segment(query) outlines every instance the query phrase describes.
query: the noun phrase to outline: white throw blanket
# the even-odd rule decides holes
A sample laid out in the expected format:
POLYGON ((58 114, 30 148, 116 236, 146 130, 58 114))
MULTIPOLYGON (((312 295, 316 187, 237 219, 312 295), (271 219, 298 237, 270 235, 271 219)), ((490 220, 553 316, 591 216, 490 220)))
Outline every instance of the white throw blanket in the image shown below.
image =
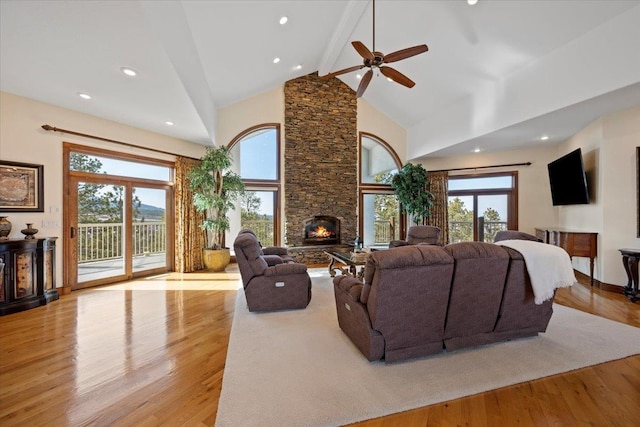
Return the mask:
POLYGON ((525 261, 527 269, 531 282, 535 299, 535 304, 542 304, 543 302, 552 298, 557 288, 572 286, 577 281, 573 269, 569 255, 565 250, 559 247, 548 244, 524 240, 506 240, 497 242, 495 244, 506 246, 516 250, 521 253, 525 261))

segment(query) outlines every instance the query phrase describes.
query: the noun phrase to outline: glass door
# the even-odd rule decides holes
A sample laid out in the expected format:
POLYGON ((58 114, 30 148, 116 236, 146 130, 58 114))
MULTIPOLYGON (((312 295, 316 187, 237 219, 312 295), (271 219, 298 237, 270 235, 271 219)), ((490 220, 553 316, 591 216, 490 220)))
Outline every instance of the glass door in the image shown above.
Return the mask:
POLYGON ((465 241, 474 241, 474 223, 475 199, 473 195, 467 196, 448 196, 448 209, 449 231, 449 243, 455 243, 465 241))
POLYGON ((477 212, 476 216, 477 234, 477 240, 490 243, 494 241, 495 236, 499 230, 507 230, 509 218, 508 213, 508 194, 497 194, 493 195, 477 195, 477 212))
POLYGON ((493 242, 498 231, 508 229, 509 221, 509 198, 507 194, 448 196, 449 222, 449 238, 451 243, 473 240, 487 242, 493 242))
POLYGON ((125 225, 125 204, 126 186, 107 180, 95 180, 87 181, 74 179, 71 197, 75 200, 76 211, 71 220, 70 236, 75 260, 74 264, 76 283, 72 288, 84 288, 88 282, 98 283, 112 281, 126 278, 125 247, 127 232, 125 225))
POLYGON ((133 221, 132 226, 132 273, 144 272, 150 270, 167 269, 167 224, 166 217, 167 193, 165 189, 157 188, 134 187, 132 191, 132 201, 131 208, 133 221))
POLYGON ((64 282, 73 289, 78 289, 126 280, 136 277, 169 271, 173 265, 173 163, 95 148, 64 143, 65 175, 64 186, 65 198, 64 231, 64 282))
POLYGON ((465 241, 472 241, 493 242, 498 231, 518 228, 517 213, 517 172, 507 172, 503 173, 474 175, 465 175, 454 177, 449 177, 448 204, 449 230, 449 239, 450 243, 465 241))

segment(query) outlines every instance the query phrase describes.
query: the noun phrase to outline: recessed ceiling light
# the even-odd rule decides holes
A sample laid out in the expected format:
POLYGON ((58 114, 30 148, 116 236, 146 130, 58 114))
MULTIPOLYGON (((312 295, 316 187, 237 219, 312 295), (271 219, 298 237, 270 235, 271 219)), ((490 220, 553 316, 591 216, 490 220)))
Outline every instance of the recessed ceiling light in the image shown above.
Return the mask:
POLYGON ((391 82, 393 82, 393 80, 391 78, 387 77, 387 80, 391 82))
POLYGON ((273 63, 276 64, 280 62, 280 58, 277 57, 273 59, 273 63))
POLYGON ((137 72, 134 70, 130 68, 125 67, 121 67, 120 69, 122 72, 128 76, 133 77, 137 75, 137 72))
POLYGON ((78 93, 78 97, 79 96, 84 99, 89 100, 87 99, 91 99, 91 96, 85 93, 78 93))
POLYGON ((296 70, 300 70, 302 67, 302 65, 300 64, 295 67, 296 70))
POLYGON ((360 74, 356 74, 356 78, 359 79, 363 78, 362 77, 362 75, 360 74))
POLYGON ((280 25, 283 25, 287 23, 288 19, 286 16, 282 16, 284 17, 281 17, 279 21, 280 25))
POLYGON ((544 135, 540 137, 540 140, 545 141, 549 139, 549 136, 545 135, 544 135))
POLYGON ((174 122, 168 121, 166 121, 165 124, 169 126, 173 126, 174 124, 174 122))
POLYGON ((476 148, 472 151, 475 153, 479 153, 481 150, 480 148, 476 148))
POLYGON ((467 0, 467 3, 470 5, 474 5, 479 1, 477 0, 467 0))

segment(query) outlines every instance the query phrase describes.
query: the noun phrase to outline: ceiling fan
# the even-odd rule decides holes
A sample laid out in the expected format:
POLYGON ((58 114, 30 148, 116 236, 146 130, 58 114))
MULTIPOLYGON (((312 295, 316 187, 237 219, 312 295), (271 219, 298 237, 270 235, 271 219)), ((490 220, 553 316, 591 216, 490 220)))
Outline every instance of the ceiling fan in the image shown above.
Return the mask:
POLYGON ((363 59, 363 64, 351 67, 328 74, 324 77, 329 78, 368 67, 369 69, 363 76, 357 90, 356 95, 357 99, 362 96, 369 84, 373 76, 373 72, 374 68, 378 69, 383 75, 395 82, 411 89, 416 84, 411 79, 393 68, 384 65, 414 56, 428 51, 428 46, 425 44, 411 47, 393 52, 386 55, 375 50, 375 0, 372 0, 373 16, 373 51, 369 50, 361 41, 353 41, 352 44, 355 49, 363 59))

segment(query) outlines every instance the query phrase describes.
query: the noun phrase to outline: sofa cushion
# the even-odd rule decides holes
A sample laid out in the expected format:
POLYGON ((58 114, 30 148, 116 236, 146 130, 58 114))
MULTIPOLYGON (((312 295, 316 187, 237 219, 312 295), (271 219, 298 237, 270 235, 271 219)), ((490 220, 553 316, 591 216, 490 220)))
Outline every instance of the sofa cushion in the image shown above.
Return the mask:
POLYGON ((455 267, 454 278, 452 282, 445 332, 445 345, 448 338, 461 337, 470 337, 475 335, 493 332, 498 316, 510 260, 508 252, 500 246, 491 243, 477 242, 461 242, 446 246, 444 250, 450 253, 455 259, 455 267))

